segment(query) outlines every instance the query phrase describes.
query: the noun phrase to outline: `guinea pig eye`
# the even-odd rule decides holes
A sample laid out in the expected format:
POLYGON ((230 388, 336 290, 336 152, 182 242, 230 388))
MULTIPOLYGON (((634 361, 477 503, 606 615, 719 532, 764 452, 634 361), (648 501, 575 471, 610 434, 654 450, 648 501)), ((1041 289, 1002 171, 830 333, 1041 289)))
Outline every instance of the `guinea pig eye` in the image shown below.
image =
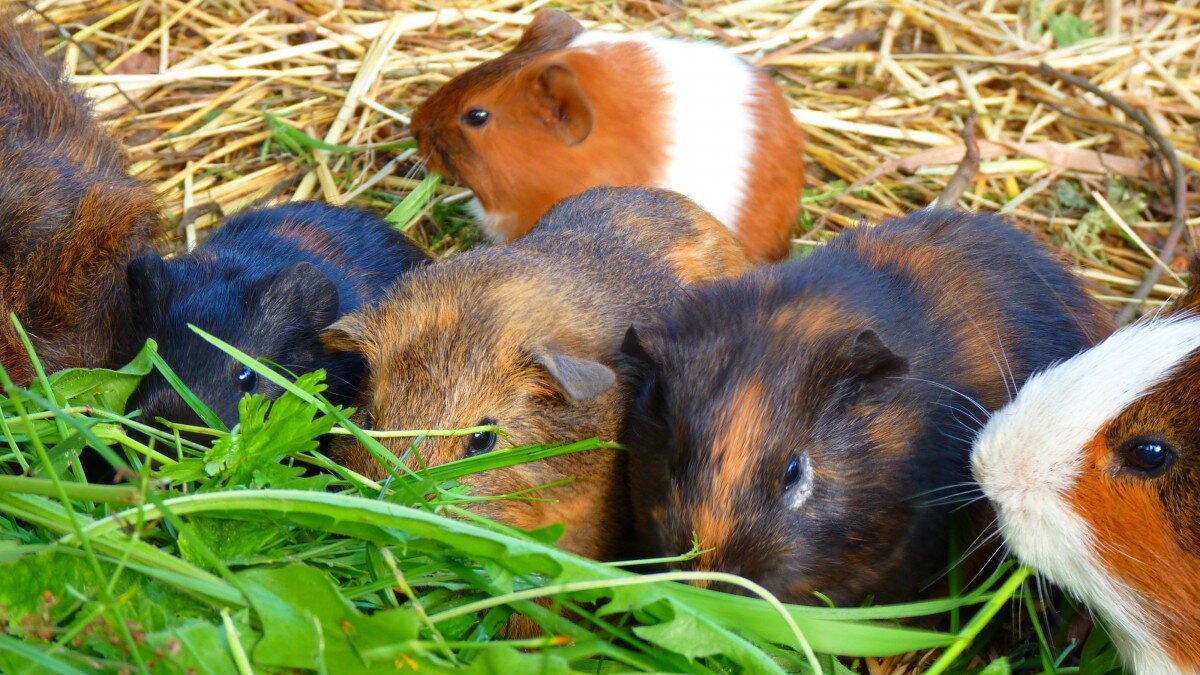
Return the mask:
POLYGON ((490 120, 490 112, 479 108, 474 108, 469 110, 462 115, 462 123, 468 126, 478 128, 483 126, 490 120))
POLYGON ((793 458, 786 467, 783 482, 783 486, 785 491, 790 489, 799 483, 803 473, 801 461, 797 458, 793 458))
POLYGON ((1125 468, 1138 475, 1149 478, 1160 476, 1168 470, 1174 463, 1177 455, 1168 443, 1159 439, 1151 438, 1144 438, 1131 440, 1124 445, 1121 453, 1125 468))
POLYGON ((247 366, 243 366, 238 372, 236 378, 240 391, 248 393, 255 389, 257 382, 257 374, 247 366))
MULTIPOLYGON (((464 438, 464 448, 465 456, 470 457, 487 453, 493 450, 497 441, 497 433, 490 431, 474 433, 464 438)), ((481 422, 480 426, 494 425, 494 421, 486 419, 481 422)))

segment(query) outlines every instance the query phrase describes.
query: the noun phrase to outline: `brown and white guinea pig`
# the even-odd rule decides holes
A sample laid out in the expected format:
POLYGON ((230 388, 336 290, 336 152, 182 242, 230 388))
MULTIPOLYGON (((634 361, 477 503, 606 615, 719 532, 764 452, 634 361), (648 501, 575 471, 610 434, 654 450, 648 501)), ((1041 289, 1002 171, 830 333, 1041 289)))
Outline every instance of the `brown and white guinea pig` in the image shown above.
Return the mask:
POLYGON ((975 441, 972 458, 974 476, 997 511, 999 531, 1016 556, 1088 604, 1103 620, 1128 665, 1137 673, 1200 673, 1200 281, 1194 265, 1191 288, 1164 313, 1118 330, 1097 346, 1032 376, 1010 404, 996 412, 975 441))
POLYGON ((790 235, 799 215, 801 191, 804 183, 803 136, 772 77, 719 46, 634 34, 588 31, 562 11, 539 11, 514 50, 456 77, 434 94, 412 115, 412 129, 429 168, 466 184, 474 191, 486 231, 500 241, 512 240, 528 233, 540 216, 561 199, 596 186, 656 186, 684 194, 729 227, 753 261, 770 261, 788 256, 790 235))
POLYGON ((626 430, 633 505, 645 555, 676 555, 692 549, 693 533, 709 552, 681 565, 690 569, 735 573, 757 581, 785 601, 812 602, 817 591, 846 607, 871 596, 882 602, 911 598, 930 585, 946 563, 951 507, 935 505, 937 490, 968 480, 970 442, 985 413, 1007 403, 1011 384, 1094 343, 1107 329, 1106 321, 1071 273, 1000 217, 937 209, 846 232, 805 259, 762 268, 736 280, 715 282, 698 289, 651 325, 630 331, 623 348, 641 382, 626 430))
MULTIPOLYGON (((442 260, 414 272, 377 307, 346 316, 325 333, 327 347, 362 353, 371 371, 370 386, 358 404, 374 429, 453 429, 496 424, 510 436, 483 433, 457 438, 429 438, 418 448, 425 463, 436 465, 502 448, 588 439, 616 440, 620 435, 626 400, 617 357, 627 327, 662 308, 691 284, 741 273, 750 263, 726 229, 691 201, 675 193, 649 188, 598 188, 567 199, 548 212, 530 235, 508 245, 480 248, 442 260)), ((513 526, 529 529, 565 523, 564 548, 597 559, 612 559, 623 552, 628 521, 622 452, 598 451, 557 457, 467 477, 477 495, 501 495, 564 480, 570 483, 534 494, 542 500, 484 502, 476 511, 513 526)), ((353 444, 333 453, 336 460, 367 476, 383 478, 384 470, 365 450, 353 444)), ((409 439, 383 440, 398 456, 408 449, 409 439)))
MULTIPOLYGON (((148 337, 156 340, 160 354, 189 388, 229 426, 237 424, 239 400, 249 392, 275 397, 283 391, 202 339, 188 325, 199 326, 253 357, 269 360, 295 375, 324 368, 328 387, 324 394, 332 403, 346 405, 356 397, 366 369, 358 355, 325 352, 319 333, 345 314, 378 301, 400 278, 429 260, 428 254, 378 215, 366 211, 314 202, 298 202, 270 208, 251 209, 235 215, 193 252, 166 262, 152 253, 132 261, 127 269, 136 337, 128 348, 139 349, 148 337)), ((199 424, 199 418, 157 371, 143 380, 133 400, 145 419, 199 424)))
POLYGON ((33 377, 32 364, 8 314, 16 313, 46 370, 112 365, 115 346, 126 337, 130 317, 123 276, 126 262, 146 249, 158 218, 155 190, 128 174, 128 158, 122 145, 94 120, 87 97, 72 91, 59 67, 44 58, 32 29, 16 21, 11 10, 0 9, 0 364, 19 386, 33 377))

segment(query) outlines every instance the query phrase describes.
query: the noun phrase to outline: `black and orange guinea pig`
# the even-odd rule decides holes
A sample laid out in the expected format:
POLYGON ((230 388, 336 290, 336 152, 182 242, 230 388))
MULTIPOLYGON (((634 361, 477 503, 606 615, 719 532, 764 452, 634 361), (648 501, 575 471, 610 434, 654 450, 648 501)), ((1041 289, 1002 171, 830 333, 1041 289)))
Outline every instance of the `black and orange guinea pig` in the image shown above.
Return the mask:
POLYGON ((1121 329, 1095 347, 1033 375, 1010 404, 996 412, 975 441, 972 457, 974 476, 997 512, 999 529, 1007 546, 1024 562, 1089 605, 1103 621, 1129 668, 1145 674, 1200 673, 1200 273, 1194 264, 1190 289, 1164 312, 1121 329))
POLYGON ((777 260, 788 255, 792 230, 797 221, 804 178, 803 138, 780 89, 769 76, 720 46, 635 34, 588 31, 562 11, 542 10, 534 18, 513 51, 453 78, 414 112, 411 126, 429 168, 462 182, 474 190, 484 229, 497 240, 508 241, 527 234, 541 215, 561 199, 596 186, 656 186, 686 195, 727 226, 753 261, 777 260))
MULTIPOLYGON (((696 283, 743 273, 750 263, 726 229, 687 198, 660 189, 597 188, 565 200, 548 212, 530 235, 510 244, 479 248, 438 261, 414 272, 379 305, 344 317, 325 334, 328 347, 363 355, 371 371, 370 385, 356 405, 377 430, 454 429, 496 424, 508 433, 506 438, 488 432, 462 437, 429 438, 417 449, 426 464, 435 465, 504 448, 589 439, 616 440, 620 435, 626 399, 617 357, 623 334, 631 323, 647 318, 696 283)), ((527 530, 564 523, 563 548, 598 559, 613 559, 623 553, 629 521, 622 452, 595 451, 561 456, 465 477, 477 496, 495 496, 529 490, 521 500, 482 500, 471 507, 481 514, 527 530)), ((334 459, 364 475, 383 479, 386 471, 363 449, 352 443, 334 450, 334 459)), ((412 439, 382 439, 399 456, 408 449, 412 439)))
MULTIPOLYGON (((138 349, 148 337, 156 340, 161 356, 197 396, 230 427, 237 422, 239 400, 251 391, 274 397, 283 392, 201 338, 187 326, 196 325, 253 357, 265 359, 295 375, 325 368, 328 387, 324 395, 336 404, 348 404, 356 394, 364 374, 362 359, 354 354, 325 352, 319 333, 343 315, 377 301, 391 285, 428 260, 428 254, 376 214, 311 201, 243 212, 233 217, 191 253, 167 262, 152 253, 132 261, 127 271, 137 338, 130 346, 138 349)), ((157 371, 142 383, 133 400, 145 419, 197 424, 199 418, 157 371)))
POLYGON ((938 490, 968 481, 970 442, 986 415, 1008 401, 1011 389, 1038 369, 1075 354, 1106 334, 1107 320, 1074 277, 1030 239, 996 216, 936 209, 844 233, 806 258, 757 270, 737 280, 717 282, 696 290, 650 325, 629 332, 623 348, 640 381, 627 428, 632 496, 638 528, 647 556, 676 555, 692 549, 694 534, 709 552, 682 565, 691 569, 734 573, 757 581, 786 602, 813 602, 817 591, 842 606, 853 606, 872 596, 881 603, 911 598, 933 582, 947 563, 951 506, 936 506, 938 490))
POLYGON ((72 91, 59 68, 42 55, 34 31, 17 22, 11 11, 0 9, 0 364, 18 385, 29 383, 35 371, 8 314, 16 313, 47 372, 70 367, 94 367, 114 365, 115 346, 128 338, 130 316, 123 273, 127 261, 147 250, 158 219, 158 207, 153 187, 129 176, 129 163, 124 147, 94 120, 87 97, 72 91))

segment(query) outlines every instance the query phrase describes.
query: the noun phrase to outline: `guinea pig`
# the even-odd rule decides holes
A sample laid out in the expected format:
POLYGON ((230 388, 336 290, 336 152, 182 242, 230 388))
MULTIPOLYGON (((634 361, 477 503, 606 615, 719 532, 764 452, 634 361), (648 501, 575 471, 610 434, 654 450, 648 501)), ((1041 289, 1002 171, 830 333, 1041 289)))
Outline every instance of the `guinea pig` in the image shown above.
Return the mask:
POLYGON ((655 186, 685 194, 729 228, 754 262, 786 258, 804 184, 803 137, 779 88, 769 76, 719 46, 650 36, 588 31, 562 11, 542 10, 529 25, 513 51, 459 75, 435 92, 412 116, 412 129, 428 167, 471 187, 484 229, 497 240, 509 241, 529 233, 540 216, 561 199, 596 186, 655 186))
POLYGON ((1120 329, 1095 347, 1033 375, 1010 404, 995 413, 975 441, 972 458, 974 476, 997 513, 997 523, 1006 545, 1024 562, 1089 605, 1103 621, 1128 666, 1142 674, 1200 672, 1200 311, 1200 272, 1194 264, 1190 290, 1162 314, 1120 329))
POLYGON ((1037 369, 1077 353, 1105 334, 1107 321, 1075 278, 1032 240, 996 216, 937 209, 846 232, 807 258, 759 269, 739 279, 714 283, 696 290, 651 323, 631 330, 622 346, 637 385, 626 429, 633 508, 645 555, 680 555, 693 547, 693 536, 709 551, 681 565, 692 570, 730 572, 756 581, 786 602, 812 602, 817 591, 842 606, 857 605, 869 595, 884 603, 917 596, 946 564, 951 507, 936 505, 937 490, 967 481, 969 445, 983 415, 1008 401, 1009 389, 1037 369))
POLYGON ((34 374, 32 363, 8 314, 15 312, 47 372, 72 367, 100 367, 114 364, 115 346, 128 336, 130 317, 124 279, 125 263, 147 249, 159 216, 153 187, 129 176, 129 162, 123 146, 94 120, 88 98, 71 90, 59 67, 43 57, 35 33, 17 21, 12 11, 0 10, 0 364, 18 385, 28 384, 34 374))
MULTIPOLYGON (((356 395, 365 370, 360 356, 349 353, 326 353, 319 333, 343 315, 377 301, 391 285, 428 260, 428 254, 383 219, 366 211, 314 202, 302 202, 238 213, 191 253, 167 262, 152 253, 129 263, 127 274, 138 339, 131 344, 134 349, 153 337, 162 356, 184 383, 228 425, 237 423, 239 400, 254 391, 272 398, 282 393, 276 385, 260 380, 253 371, 208 344, 187 326, 193 324, 255 357, 264 358, 295 374, 325 368, 328 387, 324 395, 336 404, 348 404, 356 395)), ((198 417, 160 374, 155 373, 145 379, 133 399, 145 418, 198 424, 198 417)))
MULTIPOLYGON (((741 273, 750 265, 736 242, 722 225, 684 196, 653 188, 597 188, 567 199, 548 212, 529 236, 507 245, 483 247, 442 260, 414 272, 379 305, 344 317, 325 333, 327 347, 362 354, 371 372, 370 385, 356 406, 376 429, 454 429, 497 424, 508 436, 489 433, 425 440, 418 450, 426 464, 435 465, 501 448, 587 439, 615 440, 621 433, 625 401, 617 355, 626 327, 665 306, 692 284, 741 273)), ((621 454, 609 450, 561 456, 463 478, 478 495, 502 495, 567 480, 567 484, 534 492, 528 500, 497 500, 476 504, 476 512, 526 530, 563 522, 562 548, 598 559, 614 559, 627 541, 628 514, 621 454)), ((358 445, 334 449, 333 459, 367 476, 382 478, 385 470, 358 445)), ((397 456, 407 450, 411 440, 382 440, 397 456)))

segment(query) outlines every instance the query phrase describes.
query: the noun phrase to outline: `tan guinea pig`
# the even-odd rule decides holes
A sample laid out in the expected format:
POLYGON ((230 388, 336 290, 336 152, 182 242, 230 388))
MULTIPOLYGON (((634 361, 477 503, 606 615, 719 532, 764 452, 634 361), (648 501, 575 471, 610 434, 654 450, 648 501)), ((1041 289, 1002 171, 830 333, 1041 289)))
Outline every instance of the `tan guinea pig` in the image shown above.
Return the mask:
POLYGON ((497 240, 510 241, 528 233, 540 216, 561 199, 596 186, 657 186, 686 195, 730 228, 751 259, 758 262, 786 258, 804 184, 803 137, 782 94, 770 76, 721 47, 644 35, 588 31, 562 11, 539 11, 514 50, 456 77, 431 96, 412 116, 412 128, 429 168, 467 184, 475 193, 485 229, 497 240))
POLYGON ((975 477, 997 511, 999 530, 1018 557, 1085 602, 1102 618, 1128 666, 1140 674, 1200 672, 1200 284, 1194 268, 1192 287, 1166 314, 1122 328, 1100 344, 1030 378, 1011 403, 996 413, 975 441, 972 460, 975 477))
MULTIPOLYGON (((618 354, 627 327, 670 304, 689 284, 736 275, 750 266, 743 253, 723 226, 685 197, 657 189, 597 188, 563 201, 544 216, 533 233, 509 245, 480 248, 433 263, 410 274, 379 306, 341 318, 324 335, 330 349, 361 352, 372 375, 357 408, 368 412, 374 429, 459 428, 496 423, 512 437, 508 441, 487 433, 463 438, 430 438, 419 448, 425 462, 435 465, 504 447, 598 438, 615 441, 620 434, 627 399, 618 354)), ((629 522, 622 452, 598 451, 567 455, 468 477, 476 495, 501 495, 567 479, 574 481, 536 495, 551 501, 496 501, 477 504, 478 513, 527 530, 564 522, 562 548, 597 559, 613 559, 623 553, 629 522)), ((337 461, 365 475, 382 478, 385 472, 365 450, 355 445, 334 451, 337 461)), ((408 449, 408 440, 383 441, 398 455, 408 449)))

